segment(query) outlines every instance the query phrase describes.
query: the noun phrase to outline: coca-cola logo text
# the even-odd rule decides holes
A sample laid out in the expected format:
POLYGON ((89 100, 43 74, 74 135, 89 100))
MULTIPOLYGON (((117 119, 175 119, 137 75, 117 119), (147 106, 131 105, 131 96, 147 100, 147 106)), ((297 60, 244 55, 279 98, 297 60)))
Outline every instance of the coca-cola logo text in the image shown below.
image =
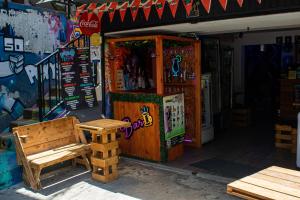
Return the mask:
POLYGON ((84 20, 80 22, 80 27, 91 28, 98 28, 98 21, 92 20, 94 21, 86 21, 84 20))
POLYGON ((94 13, 89 14, 86 12, 87 13, 83 13, 80 18, 79 23, 80 30, 82 31, 82 34, 87 35, 92 35, 94 33, 99 33, 100 31, 100 21, 97 15, 94 13))

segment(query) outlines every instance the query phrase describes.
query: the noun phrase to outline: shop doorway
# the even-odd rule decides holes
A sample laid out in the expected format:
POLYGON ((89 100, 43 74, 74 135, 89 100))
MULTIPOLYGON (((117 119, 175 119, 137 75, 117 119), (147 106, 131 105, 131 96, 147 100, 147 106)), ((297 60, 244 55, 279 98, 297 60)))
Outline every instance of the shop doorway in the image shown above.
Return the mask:
MULTIPOLYGON (((216 41, 213 49, 211 45, 202 45, 202 61, 203 74, 211 74, 212 79, 210 83, 212 94, 210 102, 214 133, 213 139, 206 141, 200 149, 185 148, 185 153, 183 158, 173 162, 169 165, 180 167, 184 167, 196 171, 206 172, 231 178, 241 178, 273 165, 289 168, 295 168, 295 155, 289 149, 281 149, 276 147, 275 130, 276 124, 280 124, 295 125, 291 122, 296 122, 296 114, 288 123, 285 116, 280 116, 280 111, 283 103, 282 96, 282 79, 289 82, 288 77, 289 71, 296 70, 295 51, 293 51, 292 59, 286 56, 286 48, 284 44, 277 44, 276 41, 275 33, 265 32, 260 33, 246 34, 231 34, 210 36, 216 41), (273 36, 273 40, 267 39, 265 40, 260 38, 268 38, 273 36)), ((202 93, 203 102, 206 99, 205 94, 202 93)), ((285 34, 296 34, 292 31, 285 34)), ((292 90, 290 95, 294 95, 292 90)), ((206 117, 204 113, 201 117, 206 117)), ((295 43, 292 49, 295 49, 295 43)), ((297 80, 289 80, 293 82, 297 80)))

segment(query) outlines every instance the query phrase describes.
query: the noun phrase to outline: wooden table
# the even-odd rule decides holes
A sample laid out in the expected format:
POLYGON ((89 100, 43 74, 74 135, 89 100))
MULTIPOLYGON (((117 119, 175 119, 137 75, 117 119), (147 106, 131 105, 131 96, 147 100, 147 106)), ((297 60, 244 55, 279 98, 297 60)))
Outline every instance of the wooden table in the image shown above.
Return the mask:
POLYGON ((227 185, 227 193, 244 199, 255 200, 265 200, 269 199, 282 200, 300 200, 300 172, 298 171, 283 168, 274 166, 272 166, 255 174, 248 176, 237 181, 231 183, 227 185))
POLYGON ((81 123, 76 125, 77 131, 85 131, 89 132, 92 136, 91 148, 92 150, 91 162, 93 170, 92 172, 92 176, 94 179, 105 183, 116 179, 118 176, 117 163, 118 165, 118 149, 119 147, 118 142, 116 139, 116 134, 119 128, 131 126, 130 122, 125 122, 117 120, 107 119, 100 119, 92 121, 81 123))

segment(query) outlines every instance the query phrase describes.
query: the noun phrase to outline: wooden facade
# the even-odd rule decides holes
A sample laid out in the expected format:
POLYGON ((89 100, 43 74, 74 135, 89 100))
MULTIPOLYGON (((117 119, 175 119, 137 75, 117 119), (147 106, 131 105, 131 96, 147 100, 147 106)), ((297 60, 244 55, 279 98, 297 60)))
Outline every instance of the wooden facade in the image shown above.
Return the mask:
MULTIPOLYGON (((113 98, 112 102, 114 117, 116 119, 121 120, 125 117, 129 117, 131 119, 138 119, 140 114, 140 109, 143 105, 149 107, 150 113, 153 119, 153 124, 151 127, 147 127, 138 130, 131 136, 130 140, 127 140, 123 137, 120 143, 122 153, 136 157, 163 162, 162 149, 166 149, 164 137, 163 138, 164 132, 161 127, 164 120, 161 113, 163 112, 160 103, 163 97, 174 94, 184 93, 186 131, 191 137, 191 142, 187 144, 199 148, 201 145, 201 107, 200 102, 201 94, 201 70, 200 57, 201 53, 200 48, 200 41, 184 38, 169 36, 158 35, 156 36, 147 36, 110 39, 106 41, 109 47, 109 51, 111 56, 109 67, 111 69, 110 74, 111 92, 119 97, 117 98, 113 98), (151 40, 155 45, 155 89, 149 92, 141 91, 136 92, 132 91, 122 91, 118 90, 116 78, 116 70, 114 54, 115 50, 115 45, 120 42, 135 41, 143 41, 145 40, 151 40), (193 63, 191 67, 194 74, 194 79, 183 82, 167 83, 164 65, 166 67, 164 52, 164 42, 165 40, 177 42, 182 42, 187 43, 192 50, 191 57, 193 63), (141 95, 149 96, 158 99, 154 101, 137 101, 131 100, 140 96, 141 95), (126 95, 128 94, 130 99, 126 100, 126 95), (120 98, 120 95, 125 97, 125 99, 120 98)), ((174 159, 183 153, 183 145, 181 144, 165 151, 167 160, 172 160, 174 159)))

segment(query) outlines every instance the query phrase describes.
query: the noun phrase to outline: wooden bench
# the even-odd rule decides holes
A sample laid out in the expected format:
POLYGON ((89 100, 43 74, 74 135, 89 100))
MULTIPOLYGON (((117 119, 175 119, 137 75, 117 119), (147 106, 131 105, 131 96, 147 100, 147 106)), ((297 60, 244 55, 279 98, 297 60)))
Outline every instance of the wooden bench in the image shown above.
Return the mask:
POLYGON ((14 128, 13 131, 16 144, 16 149, 19 162, 23 165, 24 170, 23 171, 24 182, 27 183, 35 190, 41 189, 40 176, 42 169, 68 160, 72 160, 74 165, 78 162, 84 164, 89 171, 90 169, 90 164, 86 154, 90 153, 90 148, 83 134, 75 129, 75 125, 79 123, 79 120, 74 117, 67 117, 49 121, 14 128))

